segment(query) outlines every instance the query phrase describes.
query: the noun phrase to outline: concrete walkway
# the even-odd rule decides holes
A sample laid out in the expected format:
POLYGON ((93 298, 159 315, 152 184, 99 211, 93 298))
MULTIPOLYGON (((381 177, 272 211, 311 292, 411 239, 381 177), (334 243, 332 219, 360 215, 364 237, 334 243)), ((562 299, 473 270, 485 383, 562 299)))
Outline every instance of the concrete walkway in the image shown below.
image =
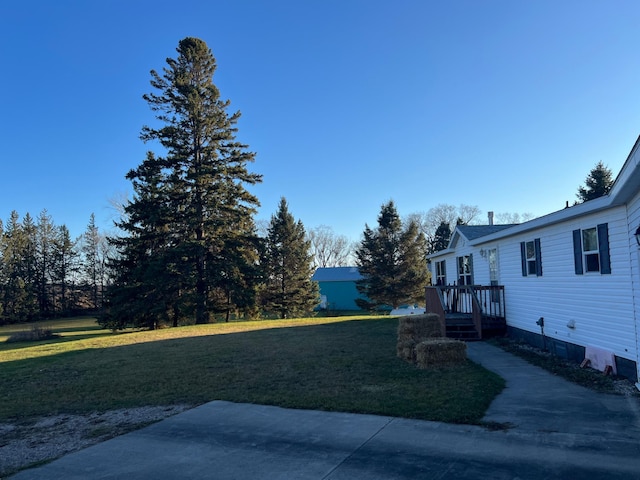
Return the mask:
POLYGON ((45 466, 20 472, 15 479, 250 479, 479 479, 640 479, 640 423, 637 400, 598 394, 570 384, 499 349, 483 343, 471 343, 468 357, 503 376, 507 381, 507 387, 491 406, 485 419, 489 422, 510 423, 512 428, 493 432, 483 427, 410 420, 378 416, 299 410, 215 401, 175 416, 143 429, 66 456, 45 466))
POLYGON ((468 343, 468 358, 506 379, 506 388, 494 401, 486 413, 484 420, 512 424, 517 432, 553 433, 589 437, 605 440, 609 443, 618 441, 636 443, 640 438, 640 403, 639 398, 602 394, 571 383, 500 349, 483 342, 468 343))

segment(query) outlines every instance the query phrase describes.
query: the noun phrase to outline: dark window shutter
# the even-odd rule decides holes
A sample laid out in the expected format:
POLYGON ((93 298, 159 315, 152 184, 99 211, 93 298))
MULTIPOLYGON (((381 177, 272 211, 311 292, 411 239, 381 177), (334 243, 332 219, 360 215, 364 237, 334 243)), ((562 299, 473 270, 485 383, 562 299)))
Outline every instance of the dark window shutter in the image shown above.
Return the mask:
POLYGON ((526 246, 525 242, 521 242, 520 244, 521 250, 521 256, 522 276, 526 277, 528 272, 527 271, 526 247, 526 246))
POLYGON ((600 274, 611 274, 611 266, 609 246, 608 233, 608 224, 604 223, 597 226, 597 231, 599 248, 600 262, 600 274))
POLYGON ((469 285, 474 285, 474 277, 473 258, 473 254, 469 254, 469 261, 470 281, 469 285))
POLYGON ((574 256, 575 272, 578 276, 583 274, 582 245, 581 240, 581 231, 582 230, 578 229, 573 231, 573 242, 574 256))
POLYGON ((536 261, 536 276, 542 276, 542 271, 541 250, 541 243, 539 238, 538 238, 534 240, 535 249, 536 261))

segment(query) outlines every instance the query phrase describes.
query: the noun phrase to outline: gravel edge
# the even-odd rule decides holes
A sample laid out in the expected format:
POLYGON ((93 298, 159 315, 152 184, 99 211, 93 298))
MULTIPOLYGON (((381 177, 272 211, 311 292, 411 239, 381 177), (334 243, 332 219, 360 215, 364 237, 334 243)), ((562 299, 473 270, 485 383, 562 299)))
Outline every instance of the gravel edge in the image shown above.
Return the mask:
POLYGON ((174 405, 172 406, 153 406, 114 410, 105 412, 96 412, 88 414, 63 414, 33 418, 22 421, 0 423, 0 478, 4 478, 23 469, 50 461, 65 455, 143 427, 194 407, 190 405, 174 405))

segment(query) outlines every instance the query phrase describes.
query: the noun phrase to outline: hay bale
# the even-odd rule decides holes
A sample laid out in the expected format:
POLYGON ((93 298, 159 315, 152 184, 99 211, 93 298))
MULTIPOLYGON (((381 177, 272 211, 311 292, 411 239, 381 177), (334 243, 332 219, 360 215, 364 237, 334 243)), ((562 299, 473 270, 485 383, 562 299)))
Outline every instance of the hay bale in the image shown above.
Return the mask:
POLYGON ((429 314, 404 316, 399 318, 398 331, 398 338, 402 337, 404 339, 411 339, 417 342, 430 338, 442 337, 440 320, 439 315, 431 313, 429 314))
POLYGON ((415 357, 418 368, 424 369, 432 367, 458 365, 466 362, 466 343, 457 340, 446 338, 439 338, 437 339, 431 339, 421 342, 415 346, 415 357))
POLYGON ((397 356, 403 360, 414 364, 416 360, 415 355, 415 350, 416 342, 411 340, 407 340, 403 341, 398 341, 397 346, 397 356))
POLYGON ((411 363, 416 363, 415 345, 429 338, 437 338, 442 336, 441 330, 440 319, 437 314, 425 314, 421 315, 413 315, 401 317, 399 319, 397 335, 397 356, 411 363))

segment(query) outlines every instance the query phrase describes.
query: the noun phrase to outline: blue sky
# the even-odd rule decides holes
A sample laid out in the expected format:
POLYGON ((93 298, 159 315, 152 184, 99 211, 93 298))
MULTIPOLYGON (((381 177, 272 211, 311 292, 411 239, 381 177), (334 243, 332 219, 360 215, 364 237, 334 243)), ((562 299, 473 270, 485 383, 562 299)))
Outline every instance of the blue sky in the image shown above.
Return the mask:
POLYGON ((483 211, 547 214, 575 200, 577 188, 599 160, 617 174, 640 132, 640 63, 638 59, 640 2, 583 0, 549 1, 305 0, 163 1, 0 1, 0 158, 2 166, 0 218, 7 219, 12 209, 35 216, 46 207, 56 224, 66 224, 74 236, 82 233, 93 211, 101 228, 108 231, 114 214, 108 203, 131 189, 124 175, 142 161, 149 148, 138 139, 141 127, 153 121, 153 114, 141 97, 151 91, 149 70, 160 70, 184 36, 196 36, 207 42, 219 63, 214 81, 233 110, 241 110, 238 138, 258 154, 252 170, 265 176, 262 184, 252 189, 262 203, 258 218, 268 219, 276 210, 280 197, 286 197, 292 214, 309 229, 324 224, 356 241, 367 223, 374 227, 382 204, 393 198, 401 215, 428 210, 439 203, 476 205, 483 211))

